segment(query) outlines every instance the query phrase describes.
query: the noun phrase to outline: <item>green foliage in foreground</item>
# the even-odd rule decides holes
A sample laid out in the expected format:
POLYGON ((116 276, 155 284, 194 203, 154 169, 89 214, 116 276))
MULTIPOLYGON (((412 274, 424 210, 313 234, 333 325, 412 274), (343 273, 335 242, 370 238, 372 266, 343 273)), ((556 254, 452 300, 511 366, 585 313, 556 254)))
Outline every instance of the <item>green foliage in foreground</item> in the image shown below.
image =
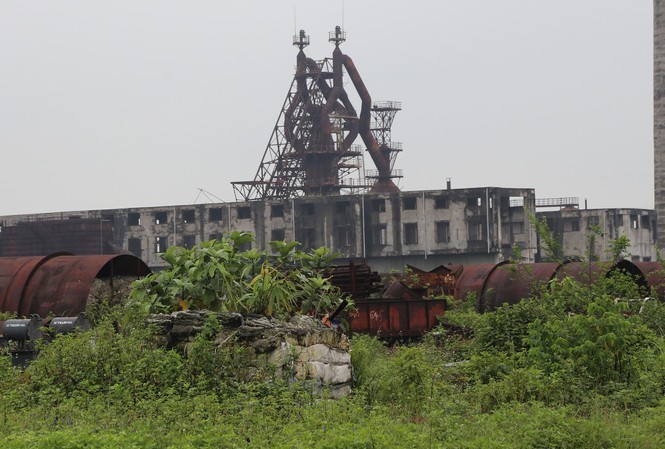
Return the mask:
POLYGON ((132 292, 133 304, 145 312, 168 312, 185 309, 205 309, 215 311, 252 313, 283 317, 297 312, 318 314, 335 307, 341 300, 342 294, 322 274, 321 270, 327 267, 335 256, 328 248, 321 248, 306 252, 297 250, 299 243, 271 242, 272 253, 255 249, 247 250, 241 249, 254 239, 250 233, 232 232, 228 237, 203 243, 198 247, 190 249, 176 246, 168 248, 161 256, 170 265, 165 269, 134 282, 132 292))
POLYGON ((665 365, 663 333, 665 315, 663 303, 635 299, 629 278, 617 272, 611 278, 590 286, 568 280, 552 286, 542 299, 530 300, 483 315, 474 313, 471 301, 454 303, 445 320, 475 330, 474 339, 446 334, 442 329, 417 343, 390 347, 368 336, 354 336, 350 345, 357 383, 351 396, 337 401, 314 395, 307 383, 291 383, 272 372, 248 371, 245 349, 232 342, 222 348, 214 344, 214 322, 190 345, 186 355, 156 346, 141 316, 113 313, 88 333, 57 337, 26 370, 13 369, 7 357, 0 357, 0 445, 11 448, 101 448, 124 447, 159 448, 569 448, 661 448, 665 446, 665 365))

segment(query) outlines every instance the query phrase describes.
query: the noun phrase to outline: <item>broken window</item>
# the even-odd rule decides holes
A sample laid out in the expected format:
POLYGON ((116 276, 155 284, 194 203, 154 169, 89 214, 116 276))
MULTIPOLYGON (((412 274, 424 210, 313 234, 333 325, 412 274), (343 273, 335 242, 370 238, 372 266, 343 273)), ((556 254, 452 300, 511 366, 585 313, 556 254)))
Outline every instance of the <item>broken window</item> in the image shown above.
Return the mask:
POLYGON ((340 214, 344 214, 348 213, 349 209, 349 202, 347 201, 343 201, 341 202, 337 202, 336 205, 336 213, 340 214))
POLYGON ((374 227, 373 232, 373 241, 375 245, 386 245, 387 243, 387 230, 385 225, 378 225, 374 227))
POLYGON ((448 197, 444 196, 439 196, 435 197, 435 209, 448 209, 449 207, 449 201, 448 197))
POLYGON ((165 252, 168 246, 167 239, 167 237, 156 237, 155 240, 155 253, 161 253, 165 252))
POLYGON ((271 241, 284 241, 285 239, 285 229, 281 228, 276 228, 271 230, 271 241))
POLYGON ((191 223, 195 223, 195 210, 183 210, 182 213, 182 219, 183 223, 187 224, 191 223))
POLYGON ((271 206, 271 217, 274 218, 284 217, 284 206, 281 204, 276 204, 271 206))
POLYGON ((165 211, 159 211, 154 213, 154 216, 155 224, 166 224, 167 222, 167 212, 165 211))
POLYGON ((186 249, 190 249, 196 246, 196 236, 194 235, 184 235, 183 238, 183 244, 182 246, 186 249))
POLYGON ((305 203, 301 205, 301 210, 303 215, 313 215, 315 214, 315 210, 314 205, 313 203, 305 203))
POLYGON ((472 197, 467 199, 467 207, 470 208, 474 208, 481 207, 482 205, 482 198, 480 197, 472 197))
POLYGON ((251 219, 251 208, 247 206, 242 206, 244 207, 238 207, 237 210, 237 215, 238 219, 251 219))
POLYGON ((404 231, 404 244, 410 245, 411 244, 418 244, 418 223, 404 223, 403 229, 404 231))
POLYGON ((339 248, 350 247, 352 242, 351 241, 351 233, 348 227, 338 227, 337 230, 337 245, 339 248))
POLYGON ((485 237, 484 232, 484 228, 483 223, 478 222, 474 223, 473 222, 468 224, 468 229, 469 241, 479 241, 484 240, 485 237))
POLYGON ((436 224, 436 242, 441 243, 450 242, 451 238, 450 237, 450 223, 447 221, 437 221, 436 224))
POLYGON ((128 249, 131 253, 140 258, 142 257, 142 253, 141 255, 142 250, 141 239, 139 238, 129 238, 128 241, 128 249))
POLYGON ((128 213, 128 225, 131 226, 140 226, 140 213, 128 213))
POLYGON ((385 199, 373 199, 370 204, 371 206, 371 211, 374 212, 385 212, 386 208, 385 203, 385 199))
POLYGON ((222 221, 223 213, 223 209, 221 208, 210 208, 208 212, 210 222, 215 222, 222 221))
POLYGON ((315 228, 302 228, 300 231, 300 242, 302 243, 303 247, 308 249, 316 246, 315 243, 315 228))
POLYGON ((577 232, 580 230, 579 221, 580 220, 574 219, 572 220, 568 220, 564 221, 564 232, 577 232))
POLYGON ((415 197, 406 197, 402 199, 403 209, 406 210, 416 210, 417 208, 417 198, 415 197))
POLYGON ((596 216, 589 216, 591 217, 587 217, 587 229, 590 229, 599 225, 600 221, 600 217, 596 216))

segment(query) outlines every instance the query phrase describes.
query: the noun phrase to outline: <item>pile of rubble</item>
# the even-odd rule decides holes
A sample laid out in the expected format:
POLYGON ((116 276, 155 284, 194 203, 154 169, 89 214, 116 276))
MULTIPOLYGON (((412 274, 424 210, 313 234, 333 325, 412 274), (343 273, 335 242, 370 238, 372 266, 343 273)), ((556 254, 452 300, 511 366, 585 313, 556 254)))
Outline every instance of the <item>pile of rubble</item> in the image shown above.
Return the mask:
POLYGON ((325 326, 315 318, 307 316, 294 316, 286 322, 263 316, 246 316, 236 313, 215 313, 207 311, 182 311, 169 314, 153 314, 148 319, 148 324, 156 327, 158 336, 163 339, 163 343, 170 347, 179 347, 186 351, 187 346, 202 330, 211 315, 215 316, 222 329, 214 341, 221 346, 232 343, 242 345, 253 350, 257 366, 271 366, 287 378, 306 380, 319 392, 326 391, 333 397, 340 397, 350 393, 352 381, 352 368, 350 359, 348 339, 344 334, 325 326))

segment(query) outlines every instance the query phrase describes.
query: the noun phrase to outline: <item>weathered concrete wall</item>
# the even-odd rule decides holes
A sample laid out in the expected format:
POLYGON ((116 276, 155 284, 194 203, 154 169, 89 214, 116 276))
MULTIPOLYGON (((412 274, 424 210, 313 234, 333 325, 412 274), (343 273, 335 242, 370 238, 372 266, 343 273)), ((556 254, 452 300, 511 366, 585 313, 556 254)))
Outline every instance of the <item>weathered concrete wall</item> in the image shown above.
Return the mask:
MULTIPOLYGON (((601 234, 595 238, 593 253, 599 261, 607 261, 609 257, 609 243, 623 235, 629 238, 630 242, 629 252, 633 261, 653 261, 657 260, 656 251, 656 211, 637 209, 565 209, 563 210, 538 213, 539 217, 546 217, 551 231, 558 237, 565 257, 581 257, 586 258, 589 253, 589 230, 591 226, 599 226, 601 234)), ((544 256, 542 253, 539 259, 544 256)))
POLYGON ((658 241, 662 247, 665 243, 665 2, 661 0, 654 0, 654 57, 653 61, 654 69, 654 173, 655 208, 658 218, 658 241))

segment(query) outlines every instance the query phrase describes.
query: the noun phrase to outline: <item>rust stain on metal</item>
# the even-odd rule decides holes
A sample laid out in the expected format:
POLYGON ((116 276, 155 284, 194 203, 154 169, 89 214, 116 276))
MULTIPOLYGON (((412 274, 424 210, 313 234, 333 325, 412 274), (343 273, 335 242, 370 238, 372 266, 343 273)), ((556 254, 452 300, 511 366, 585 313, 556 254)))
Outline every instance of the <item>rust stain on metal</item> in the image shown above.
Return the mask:
POLYGON ((116 255, 80 256, 59 253, 48 256, 34 257, 0 258, 0 312, 16 312, 20 316, 28 316, 35 314, 42 316, 52 313, 57 316, 76 315, 84 311, 91 286, 95 279, 112 279, 116 276, 145 276, 151 272, 146 264, 137 257, 129 255, 116 255))

